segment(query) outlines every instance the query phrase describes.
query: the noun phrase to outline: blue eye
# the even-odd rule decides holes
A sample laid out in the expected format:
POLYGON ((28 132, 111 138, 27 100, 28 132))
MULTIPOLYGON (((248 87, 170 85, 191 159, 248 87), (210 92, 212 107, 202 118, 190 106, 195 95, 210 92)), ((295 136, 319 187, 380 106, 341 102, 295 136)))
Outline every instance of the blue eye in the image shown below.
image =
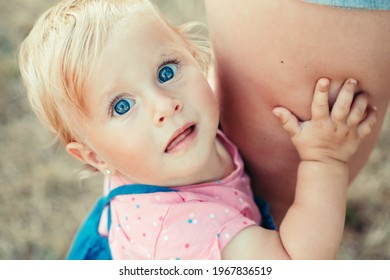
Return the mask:
POLYGON ((116 115, 123 115, 129 111, 130 111, 133 106, 135 105, 135 101, 131 99, 127 98, 122 98, 118 100, 113 104, 113 114, 116 115))
POLYGON ((170 80, 176 75, 177 69, 177 65, 172 63, 165 65, 159 69, 158 74, 158 76, 160 83, 164 83, 170 80))

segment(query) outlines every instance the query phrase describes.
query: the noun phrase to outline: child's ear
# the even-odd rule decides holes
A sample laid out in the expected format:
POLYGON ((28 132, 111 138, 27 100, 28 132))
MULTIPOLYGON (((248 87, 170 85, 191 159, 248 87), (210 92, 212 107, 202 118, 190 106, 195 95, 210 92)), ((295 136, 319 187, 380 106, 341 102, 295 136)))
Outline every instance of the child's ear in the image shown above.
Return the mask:
POLYGON ((87 146, 83 144, 76 142, 71 142, 66 145, 66 149, 69 154, 78 160, 82 162, 90 165, 94 167, 99 170, 104 170, 105 162, 100 160, 97 154, 87 146))

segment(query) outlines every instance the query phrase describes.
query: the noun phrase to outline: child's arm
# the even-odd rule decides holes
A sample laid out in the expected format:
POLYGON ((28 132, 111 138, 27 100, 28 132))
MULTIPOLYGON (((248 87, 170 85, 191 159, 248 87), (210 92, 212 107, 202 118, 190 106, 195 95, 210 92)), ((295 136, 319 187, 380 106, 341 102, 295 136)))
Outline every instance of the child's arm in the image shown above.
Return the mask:
POLYGON ((349 175, 348 168, 346 163, 357 149, 360 143, 371 131, 376 121, 376 112, 369 108, 367 97, 364 93, 354 97, 356 82, 351 79, 345 82, 331 111, 329 113, 328 97, 329 79, 320 79, 316 86, 312 107, 312 120, 300 123, 296 117, 285 108, 275 108, 274 113, 280 120, 284 128, 289 134, 301 158, 301 162, 298 169, 296 192, 294 202, 287 213, 281 224, 279 232, 266 230, 259 227, 249 227, 240 232, 224 249, 222 257, 228 259, 232 258, 239 259, 331 259, 336 257, 343 234, 349 175))

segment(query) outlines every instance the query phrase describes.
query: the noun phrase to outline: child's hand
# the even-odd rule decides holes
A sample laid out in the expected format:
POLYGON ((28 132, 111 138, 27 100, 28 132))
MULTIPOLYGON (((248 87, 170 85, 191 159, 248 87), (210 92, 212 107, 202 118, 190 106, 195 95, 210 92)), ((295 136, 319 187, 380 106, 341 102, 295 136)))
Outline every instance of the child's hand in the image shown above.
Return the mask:
POLYGON ((277 107, 272 111, 279 119, 283 127, 289 134, 294 145, 295 145, 302 160, 319 161, 326 162, 336 160, 336 161, 347 162, 357 149, 362 140, 371 133, 373 127, 376 122, 376 111, 368 105, 368 99, 367 94, 363 93, 353 96, 357 83, 354 79, 349 79, 345 82, 339 93, 336 101, 331 111, 329 109, 328 97, 329 85, 329 80, 325 78, 321 78, 317 83, 311 108, 312 112, 312 119, 304 122, 299 122, 297 118, 287 108, 277 107))

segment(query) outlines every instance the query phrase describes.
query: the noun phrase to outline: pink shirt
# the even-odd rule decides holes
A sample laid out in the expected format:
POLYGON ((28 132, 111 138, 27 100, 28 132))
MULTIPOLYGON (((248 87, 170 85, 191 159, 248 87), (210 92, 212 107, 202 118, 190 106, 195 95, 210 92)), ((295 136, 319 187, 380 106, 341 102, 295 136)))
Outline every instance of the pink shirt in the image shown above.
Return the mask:
MULTIPOLYGON (((111 201, 111 224, 110 231, 108 236, 113 259, 216 259, 221 259, 221 252, 229 241, 239 232, 246 227, 260 224, 261 217, 252 195, 249 178, 243 171, 243 162, 236 148, 220 131, 217 137, 225 146, 230 153, 236 166, 235 170, 224 179, 213 182, 175 187, 176 192, 163 192, 118 196, 111 201)), ((100 223, 99 232, 103 235, 107 235, 107 215, 105 210, 100 223)), ((118 187, 129 183, 115 176, 111 181, 112 187, 118 187)))

